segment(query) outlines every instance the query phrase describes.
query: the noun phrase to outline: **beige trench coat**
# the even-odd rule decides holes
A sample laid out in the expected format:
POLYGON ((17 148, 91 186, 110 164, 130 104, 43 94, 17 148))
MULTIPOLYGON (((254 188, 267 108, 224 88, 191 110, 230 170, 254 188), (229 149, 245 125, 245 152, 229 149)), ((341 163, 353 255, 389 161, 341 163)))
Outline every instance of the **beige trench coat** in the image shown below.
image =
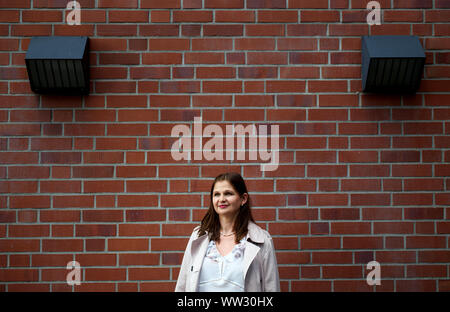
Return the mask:
MULTIPOLYGON (((248 229, 249 238, 246 245, 243 262, 245 284, 244 291, 251 292, 267 292, 280 291, 280 285, 279 276, 275 252, 271 236, 268 232, 262 229, 253 222, 249 222, 248 229)), ((207 234, 198 237, 198 231, 199 227, 195 227, 187 245, 184 255, 175 290, 181 292, 193 292, 197 291, 200 272, 209 242, 209 238, 207 234)))

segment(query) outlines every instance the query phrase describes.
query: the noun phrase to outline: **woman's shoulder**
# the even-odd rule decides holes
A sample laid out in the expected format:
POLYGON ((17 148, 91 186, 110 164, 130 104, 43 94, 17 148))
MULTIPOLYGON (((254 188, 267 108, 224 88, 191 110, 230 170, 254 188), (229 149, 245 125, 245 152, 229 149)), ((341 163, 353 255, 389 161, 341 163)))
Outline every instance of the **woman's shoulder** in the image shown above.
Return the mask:
POLYGON ((200 230, 200 225, 196 225, 198 226, 195 226, 193 230, 192 229, 191 237, 196 236, 194 237, 198 237, 200 230))
POLYGON ((270 233, 259 226, 255 223, 253 222, 249 222, 248 227, 248 231, 250 239, 255 242, 259 243, 263 243, 272 240, 270 233))
POLYGON ((202 235, 200 231, 201 227, 200 225, 197 225, 192 231, 190 238, 190 240, 194 240, 206 234, 207 233, 202 233, 202 235))

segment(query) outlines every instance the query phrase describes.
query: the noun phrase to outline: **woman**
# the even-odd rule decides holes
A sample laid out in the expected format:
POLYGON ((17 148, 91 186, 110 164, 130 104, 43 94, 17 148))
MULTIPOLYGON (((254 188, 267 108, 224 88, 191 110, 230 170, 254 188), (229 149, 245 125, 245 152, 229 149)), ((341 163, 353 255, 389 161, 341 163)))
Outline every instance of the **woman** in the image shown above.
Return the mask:
POLYGON ((276 258, 273 243, 270 234, 255 224, 250 210, 250 200, 244 180, 239 173, 225 173, 216 177, 211 188, 211 200, 208 211, 202 220, 201 225, 195 228, 189 240, 183 259, 175 291, 219 291, 223 292, 244 291, 280 291, 280 285, 276 258))

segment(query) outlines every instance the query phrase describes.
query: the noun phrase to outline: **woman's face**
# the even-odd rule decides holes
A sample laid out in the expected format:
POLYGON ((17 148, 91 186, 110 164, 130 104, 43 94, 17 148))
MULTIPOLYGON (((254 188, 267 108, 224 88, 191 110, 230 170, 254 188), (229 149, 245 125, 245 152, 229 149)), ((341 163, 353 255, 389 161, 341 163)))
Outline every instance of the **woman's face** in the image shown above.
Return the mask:
POLYGON ((214 209, 219 216, 224 216, 226 215, 231 216, 235 216, 239 210, 241 205, 245 204, 247 200, 247 196, 246 192, 242 197, 239 194, 228 181, 224 180, 225 181, 219 181, 215 183, 212 196, 213 205, 214 209))

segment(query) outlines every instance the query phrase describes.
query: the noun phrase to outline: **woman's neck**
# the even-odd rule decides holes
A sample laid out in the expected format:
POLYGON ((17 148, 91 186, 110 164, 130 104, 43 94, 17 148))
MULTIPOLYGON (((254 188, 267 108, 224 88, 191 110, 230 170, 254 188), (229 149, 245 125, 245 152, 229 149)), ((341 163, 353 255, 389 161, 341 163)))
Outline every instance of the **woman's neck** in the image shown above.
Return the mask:
POLYGON ((220 224, 220 231, 221 233, 226 235, 232 233, 234 230, 234 226, 235 216, 231 217, 227 216, 220 216, 219 220, 220 224))

